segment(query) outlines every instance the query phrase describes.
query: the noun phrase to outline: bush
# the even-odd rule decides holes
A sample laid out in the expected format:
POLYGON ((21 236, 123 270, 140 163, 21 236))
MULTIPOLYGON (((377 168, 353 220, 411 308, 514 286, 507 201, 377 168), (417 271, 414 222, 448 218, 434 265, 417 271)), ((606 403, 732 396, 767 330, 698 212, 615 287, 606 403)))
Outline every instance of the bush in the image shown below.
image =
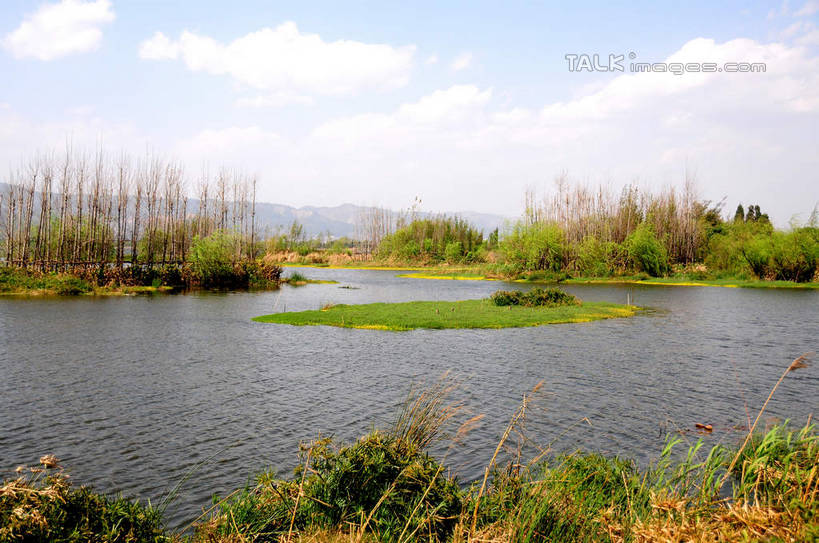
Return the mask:
POLYGON ((524 271, 543 270, 560 271, 564 265, 563 231, 555 225, 539 223, 528 225, 518 222, 501 242, 500 247, 509 263, 519 272, 524 271))
POLYGON ((57 463, 57 459, 49 455, 41 458, 42 467, 17 469, 21 475, 17 479, 5 482, 0 493, 0 541, 71 543, 101 542, 112 543, 141 542, 170 542, 171 538, 164 534, 160 510, 121 498, 110 498, 96 493, 87 487, 73 488, 67 477, 57 463))
POLYGON ((775 279, 799 282, 808 282, 812 280, 816 272, 819 259, 819 243, 815 238, 811 229, 799 229, 788 233, 775 232, 771 239, 771 247, 769 267, 771 272, 775 279))
POLYGON ((287 278, 287 282, 291 284, 298 283, 304 283, 308 280, 307 279, 304 275, 299 272, 294 272, 287 278))
POLYGON ((189 258, 194 282, 206 288, 239 286, 243 284, 247 286, 247 277, 241 278, 234 266, 235 249, 233 237, 223 232, 216 232, 205 238, 196 238, 193 243, 189 258))
POLYGON ((75 295, 92 292, 92 283, 81 277, 58 273, 42 273, 21 268, 0 266, 0 292, 12 292, 34 290, 50 290, 60 295, 75 295))
POLYGON ((401 227, 393 233, 384 237, 379 244, 376 253, 379 259, 397 261, 414 261, 435 262, 446 260, 453 263, 461 262, 466 254, 472 253, 474 259, 476 252, 483 244, 482 233, 467 222, 457 217, 449 217, 442 215, 421 219, 417 219, 401 227))
POLYGON ((463 248, 461 243, 456 241, 457 242, 451 242, 446 245, 445 252, 445 258, 447 262, 452 263, 457 263, 461 261, 463 257, 463 248))
POLYGON ((304 480, 301 499, 297 498, 302 477, 307 466, 307 456, 303 455, 304 463, 297 468, 295 478, 290 481, 277 481, 265 475, 259 479, 257 486, 223 503, 215 518, 197 530, 197 540, 210 541, 235 532, 237 524, 245 534, 265 534, 272 538, 288 533, 294 508, 298 499, 294 525, 296 532, 311 529, 345 527, 349 524, 359 525, 372 514, 367 528, 382 541, 398 541, 403 532, 405 536, 421 530, 426 540, 444 541, 453 529, 461 511, 461 492, 455 481, 444 476, 442 467, 429 456, 405 441, 386 434, 374 432, 353 445, 334 450, 329 440, 318 441, 310 449, 309 471, 304 480))
POLYGON ((592 236, 587 236, 576 248, 577 254, 575 269, 583 275, 591 277, 603 277, 613 275, 621 271, 626 265, 626 252, 622 246, 614 242, 604 242, 592 236))
POLYGON ((534 482, 532 489, 520 505, 520 512, 515 527, 515 541, 599 541, 601 534, 606 533, 605 526, 607 518, 626 518, 632 515, 642 515, 650 511, 651 495, 634 463, 616 458, 607 458, 598 454, 580 454, 558 458, 554 463, 545 465, 542 478, 534 482))
POLYGON ((498 291, 491 295, 490 299, 494 305, 499 306, 513 306, 511 305, 530 307, 550 307, 570 305, 577 305, 581 302, 574 296, 556 288, 545 289, 539 288, 535 288, 528 292, 516 291, 498 291))
POLYGON ((281 277, 283 272, 282 267, 269 258, 264 258, 257 263, 253 281, 255 283, 277 284, 281 282, 281 277))
POLYGON ((652 228, 649 223, 643 222, 627 238, 625 244, 630 261, 637 271, 642 271, 647 273, 652 276, 657 277, 664 275, 667 271, 669 267, 667 252, 665 246, 657 238, 652 228))
POLYGON ((772 241, 770 236, 757 235, 745 240, 741 243, 740 248, 741 253, 745 261, 754 275, 758 278, 765 278, 768 274, 772 250, 772 241))
POLYGON ((86 293, 91 291, 91 286, 87 281, 73 277, 60 277, 55 281, 54 290, 59 295, 76 295, 86 293))

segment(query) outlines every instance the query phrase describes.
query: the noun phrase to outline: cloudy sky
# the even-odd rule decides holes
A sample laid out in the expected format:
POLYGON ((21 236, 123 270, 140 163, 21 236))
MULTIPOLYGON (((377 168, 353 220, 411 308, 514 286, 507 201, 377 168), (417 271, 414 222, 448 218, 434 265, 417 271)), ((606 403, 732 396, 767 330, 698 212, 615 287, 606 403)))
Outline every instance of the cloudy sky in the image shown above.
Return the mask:
POLYGON ((619 187, 631 181, 650 188, 681 184, 687 174, 696 178, 703 198, 760 204, 782 226, 795 214, 805 219, 819 199, 819 0, 773 3, 723 2, 643 2, 624 9, 604 2, 569 7, 528 2, 276 2, 63 0, 58 2, 4 0, 0 10, 0 171, 5 173, 35 153, 57 149, 69 138, 75 146, 146 153, 146 149, 183 162, 192 180, 206 167, 230 166, 258 174, 261 200, 296 205, 378 204, 396 208, 408 207, 417 195, 426 210, 469 210, 518 215, 527 186, 547 191, 562 172, 578 182, 619 187), (630 63, 714 63, 714 73, 636 73, 630 63), (611 54, 624 69, 571 71, 566 55, 596 55, 606 67, 611 54), (729 73, 725 63, 764 63, 765 73, 729 73))

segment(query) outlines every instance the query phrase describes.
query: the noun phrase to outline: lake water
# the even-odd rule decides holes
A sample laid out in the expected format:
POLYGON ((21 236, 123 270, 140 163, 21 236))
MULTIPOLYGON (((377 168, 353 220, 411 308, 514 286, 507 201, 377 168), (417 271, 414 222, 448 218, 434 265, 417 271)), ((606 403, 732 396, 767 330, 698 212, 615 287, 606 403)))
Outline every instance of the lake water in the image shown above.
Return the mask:
MULTIPOLYGON (((437 281, 396 278, 396 272, 317 269, 298 270, 310 278, 337 280, 339 284, 284 287, 280 291, 99 298, 0 298, 0 477, 11 477, 16 465, 34 463, 41 454, 56 453, 77 482, 90 483, 102 491, 158 500, 191 469, 207 459, 184 484, 179 497, 168 510, 172 526, 194 519, 215 493, 226 494, 266 467, 287 476, 296 462, 299 442, 327 434, 349 441, 376 427, 387 426, 413 383, 436 378, 449 370, 461 383, 456 396, 485 419, 460 445, 437 451, 465 483, 480 476, 521 396, 542 380, 545 386, 529 413, 526 431, 532 441, 562 451, 582 448, 629 456, 644 464, 657 457, 667 432, 691 432, 696 421, 714 425, 708 441, 734 442, 749 408, 753 417, 782 371, 796 356, 819 348, 819 291, 800 291, 689 287, 568 286, 566 290, 586 300, 624 302, 630 294, 635 303, 653 309, 634 318, 518 329, 392 332, 254 323, 250 317, 268 313, 320 308, 323 304, 483 298, 506 284, 480 281, 437 281)), ((819 369, 815 366, 789 374, 767 409, 766 418, 786 418, 802 425, 819 405, 819 369)))

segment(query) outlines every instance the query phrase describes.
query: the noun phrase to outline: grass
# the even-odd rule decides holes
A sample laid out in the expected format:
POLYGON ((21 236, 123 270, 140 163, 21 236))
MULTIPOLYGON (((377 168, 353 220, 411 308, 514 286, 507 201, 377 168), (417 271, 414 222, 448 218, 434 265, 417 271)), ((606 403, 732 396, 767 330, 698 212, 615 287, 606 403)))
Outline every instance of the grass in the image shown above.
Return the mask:
POLYGON ((657 286, 689 286, 712 287, 739 288, 786 289, 794 289, 815 290, 819 289, 819 283, 815 282, 805 283, 799 283, 788 281, 751 280, 743 279, 693 279, 685 277, 670 276, 672 277, 647 278, 633 277, 589 278, 573 278, 562 281, 566 284, 631 284, 657 286))
POLYGON ((398 303, 378 303, 355 305, 333 305, 320 310, 280 313, 257 317, 252 320, 259 322, 298 325, 327 325, 339 327, 402 331, 424 328, 428 329, 529 327, 550 324, 582 322, 632 316, 638 311, 638 307, 600 302, 585 302, 580 305, 551 307, 496 306, 490 300, 467 300, 454 302, 440 301, 421 301, 398 303))
POLYGON ((515 277, 506 277, 495 274, 477 266, 471 269, 429 269, 422 272, 401 273, 397 277, 405 278, 439 280, 491 280, 538 284, 619 284, 661 286, 683 286, 747 288, 797 289, 814 290, 819 289, 819 283, 815 282, 805 283, 799 283, 788 281, 755 280, 726 278, 720 279, 696 279, 685 276, 653 277, 635 275, 631 276, 601 277, 566 277, 555 278, 548 275, 531 274, 515 277))
POLYGON ((113 543, 140 542, 171 542, 171 537, 166 534, 162 524, 162 510, 119 497, 112 498, 101 495, 86 487, 74 487, 54 456, 46 455, 41 458, 39 466, 17 468, 17 479, 6 481, 0 487, 0 541, 21 542, 83 543, 93 541, 113 543))
POLYGON ((56 273, 42 273, 23 270, 16 268, 0 267, 0 295, 25 296, 74 296, 78 295, 101 296, 113 296, 143 294, 154 294, 174 291, 174 287, 162 286, 97 286, 87 281, 70 274, 56 273))
POLYGON ((47 273, 43 274, 29 272, 21 269, 8 267, 0 267, 0 294, 50 294, 65 295, 88 294, 93 292, 93 286, 88 282, 68 274, 47 273))
POLYGON ((299 272, 293 272, 291 275, 283 279, 282 282, 286 283, 292 286, 303 286, 309 284, 338 284, 338 282, 334 280, 320 280, 310 279, 305 276, 299 272))

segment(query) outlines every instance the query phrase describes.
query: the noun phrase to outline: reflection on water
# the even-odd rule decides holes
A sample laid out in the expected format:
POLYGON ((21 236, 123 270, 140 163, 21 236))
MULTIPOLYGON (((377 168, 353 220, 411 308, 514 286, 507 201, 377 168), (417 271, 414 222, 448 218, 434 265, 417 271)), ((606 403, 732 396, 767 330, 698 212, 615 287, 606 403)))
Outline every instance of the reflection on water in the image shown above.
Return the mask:
MULTIPOLYGON (((318 308, 327 303, 361 303, 377 301, 452 300, 484 297, 504 285, 496 282, 398 279, 394 272, 311 269, 301 270, 308 277, 338 280, 338 285, 316 285, 265 292, 114 298, 0 299, 0 468, 5 478, 17 464, 34 462, 42 453, 53 452, 69 466, 75 479, 108 491, 157 500, 199 462, 210 459, 187 483, 169 512, 172 523, 193 519, 214 493, 227 493, 265 467, 287 475, 295 462, 299 441, 330 433, 346 441, 387 423, 413 383, 452 370, 464 384, 458 392, 474 413, 485 413, 483 425, 446 455, 463 482, 479 477, 521 395, 543 379, 544 394, 528 423, 529 435, 545 445, 573 427, 553 444, 558 451, 584 448, 631 456, 645 463, 658 454, 665 433, 706 421, 716 429, 708 439, 731 441, 730 427, 744 423, 747 409, 758 409, 776 379, 795 356, 818 348, 819 292, 712 288, 581 286, 565 288, 584 299, 625 302, 629 293, 636 303, 657 310, 634 318, 520 329, 393 332, 253 323, 251 317, 272 312, 318 308)), ((768 414, 801 422, 818 407, 816 367, 789 375, 768 408, 768 414)))

